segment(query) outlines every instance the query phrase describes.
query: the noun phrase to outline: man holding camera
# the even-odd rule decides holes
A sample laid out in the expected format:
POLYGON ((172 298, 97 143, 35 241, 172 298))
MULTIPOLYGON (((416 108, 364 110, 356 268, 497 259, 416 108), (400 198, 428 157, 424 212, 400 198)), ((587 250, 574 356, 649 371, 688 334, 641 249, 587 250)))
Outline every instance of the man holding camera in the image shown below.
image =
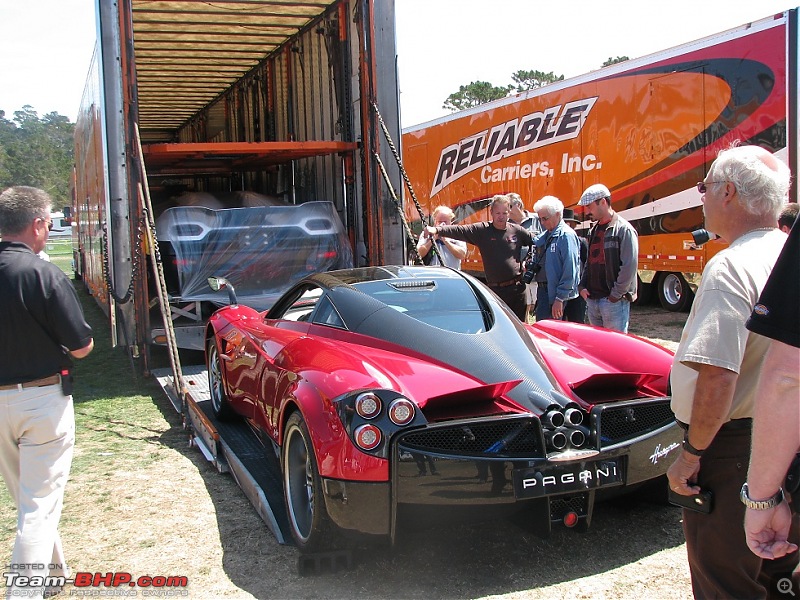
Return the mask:
POLYGON ((577 234, 563 220, 563 203, 555 196, 546 196, 535 203, 534 209, 544 230, 534 241, 535 254, 525 266, 524 280, 532 275, 537 282, 536 322, 547 319, 563 319, 567 303, 578 296, 577 288, 580 270, 580 248, 577 234))

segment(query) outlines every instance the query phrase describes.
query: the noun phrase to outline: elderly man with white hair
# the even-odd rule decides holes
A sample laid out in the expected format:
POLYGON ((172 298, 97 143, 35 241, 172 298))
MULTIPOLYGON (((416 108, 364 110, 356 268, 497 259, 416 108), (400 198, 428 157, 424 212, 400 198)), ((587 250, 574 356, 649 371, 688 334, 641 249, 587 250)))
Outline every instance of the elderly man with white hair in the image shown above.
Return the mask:
POLYGON ((563 221, 564 206, 560 200, 553 196, 545 196, 534 204, 534 210, 537 214, 544 231, 537 236, 534 243, 536 249, 535 264, 539 267, 534 277, 537 282, 536 320, 554 319, 563 320, 566 304, 578 296, 577 288, 580 274, 580 248, 577 233, 563 221))
MULTIPOLYGON (((750 451, 752 423, 759 376, 769 344, 768 338, 748 332, 745 324, 755 306, 788 236, 776 228, 777 216, 787 198, 790 179, 789 168, 765 149, 754 146, 736 146, 721 151, 697 189, 702 195, 705 226, 730 244, 707 263, 676 353, 671 374, 672 408, 679 424, 685 429, 684 443, 667 474, 672 491, 685 497, 705 491, 713 494, 713 509, 707 515, 684 507, 683 524, 694 595, 699 598, 762 598, 777 595, 774 581, 791 571, 797 563, 797 552, 777 561, 765 561, 749 551, 742 524, 746 508, 739 495, 745 482, 750 451)), ((770 503, 765 498, 746 498, 746 487, 742 499, 754 506, 770 503)))

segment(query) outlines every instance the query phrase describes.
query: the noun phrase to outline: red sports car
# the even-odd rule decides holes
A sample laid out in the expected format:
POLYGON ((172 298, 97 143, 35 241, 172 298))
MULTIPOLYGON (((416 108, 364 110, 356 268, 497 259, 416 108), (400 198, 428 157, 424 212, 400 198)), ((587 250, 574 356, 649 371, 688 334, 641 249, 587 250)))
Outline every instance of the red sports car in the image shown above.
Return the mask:
POLYGON ((552 320, 526 326, 486 286, 462 272, 437 267, 385 266, 314 274, 293 287, 266 313, 239 305, 225 279, 215 279, 212 288, 228 287, 232 304, 217 311, 208 322, 207 357, 213 412, 220 418, 245 417, 268 448, 280 456, 286 508, 294 540, 303 552, 331 548, 345 532, 393 537, 407 519, 491 517, 521 513, 528 524, 545 534, 554 523, 586 528, 597 496, 625 491, 664 474, 682 438, 669 406, 668 377, 672 356, 667 350, 646 340, 604 329, 552 320))

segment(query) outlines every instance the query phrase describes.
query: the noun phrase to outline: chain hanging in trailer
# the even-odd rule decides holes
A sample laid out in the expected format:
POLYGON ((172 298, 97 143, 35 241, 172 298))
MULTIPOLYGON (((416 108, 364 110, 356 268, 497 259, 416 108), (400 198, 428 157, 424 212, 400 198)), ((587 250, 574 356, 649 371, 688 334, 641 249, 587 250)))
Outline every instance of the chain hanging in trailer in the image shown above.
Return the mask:
MULTIPOLYGON (((370 102, 377 117, 387 143, 395 159, 402 177, 405 182, 410 195, 418 213, 422 224, 424 228, 428 222, 414 192, 411 182, 403 166, 399 154, 375 101, 370 102)), ((440 254, 436 244, 432 244, 431 249, 441 265, 446 265, 440 254)), ((399 209, 402 215, 404 213, 401 205, 399 209)), ((414 240, 414 247, 416 252, 416 240, 414 240)), ((393 194, 395 193, 389 184, 393 194)))
POLYGON ((147 176, 139 132, 138 124, 134 122, 134 132, 136 145, 138 152, 138 165, 140 173, 140 181, 145 183, 138 183, 138 191, 147 225, 147 241, 155 278, 160 308, 167 340, 168 352, 173 373, 173 381, 174 387, 184 413, 187 389, 182 376, 182 372, 176 339, 171 316, 162 260, 157 240, 155 220, 153 213, 151 200, 147 183, 147 176))
POLYGON ((378 152, 374 152, 374 156, 383 177, 386 183, 393 201, 398 212, 406 235, 413 251, 414 262, 422 263, 422 258, 420 257, 416 247, 417 242, 403 211, 402 205, 395 191, 378 152))
MULTIPOLYGON (((125 294, 126 295, 120 296, 115 292, 113 283, 110 274, 110 262, 108 248, 108 222, 103 222, 102 226, 103 232, 101 238, 101 251, 102 259, 103 277, 109 292, 113 299, 119 304, 125 304, 131 300, 133 296, 135 284, 137 280, 141 267, 142 258, 138 253, 134 253, 132 261, 130 282, 125 294)), ((136 246, 141 245, 144 227, 144 222, 140 220, 137 226, 136 233, 136 246)))

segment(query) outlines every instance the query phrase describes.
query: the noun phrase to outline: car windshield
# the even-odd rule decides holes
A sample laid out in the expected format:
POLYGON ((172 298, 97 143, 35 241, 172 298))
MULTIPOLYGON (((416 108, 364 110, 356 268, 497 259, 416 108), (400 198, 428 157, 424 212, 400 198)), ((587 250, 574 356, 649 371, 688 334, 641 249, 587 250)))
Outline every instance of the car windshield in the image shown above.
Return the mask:
POLYGON ((383 280, 358 283, 355 287, 394 309, 417 320, 444 330, 462 333, 478 333, 486 331, 488 327, 488 310, 482 305, 471 286, 460 278, 429 280, 420 279, 400 280, 383 280))

